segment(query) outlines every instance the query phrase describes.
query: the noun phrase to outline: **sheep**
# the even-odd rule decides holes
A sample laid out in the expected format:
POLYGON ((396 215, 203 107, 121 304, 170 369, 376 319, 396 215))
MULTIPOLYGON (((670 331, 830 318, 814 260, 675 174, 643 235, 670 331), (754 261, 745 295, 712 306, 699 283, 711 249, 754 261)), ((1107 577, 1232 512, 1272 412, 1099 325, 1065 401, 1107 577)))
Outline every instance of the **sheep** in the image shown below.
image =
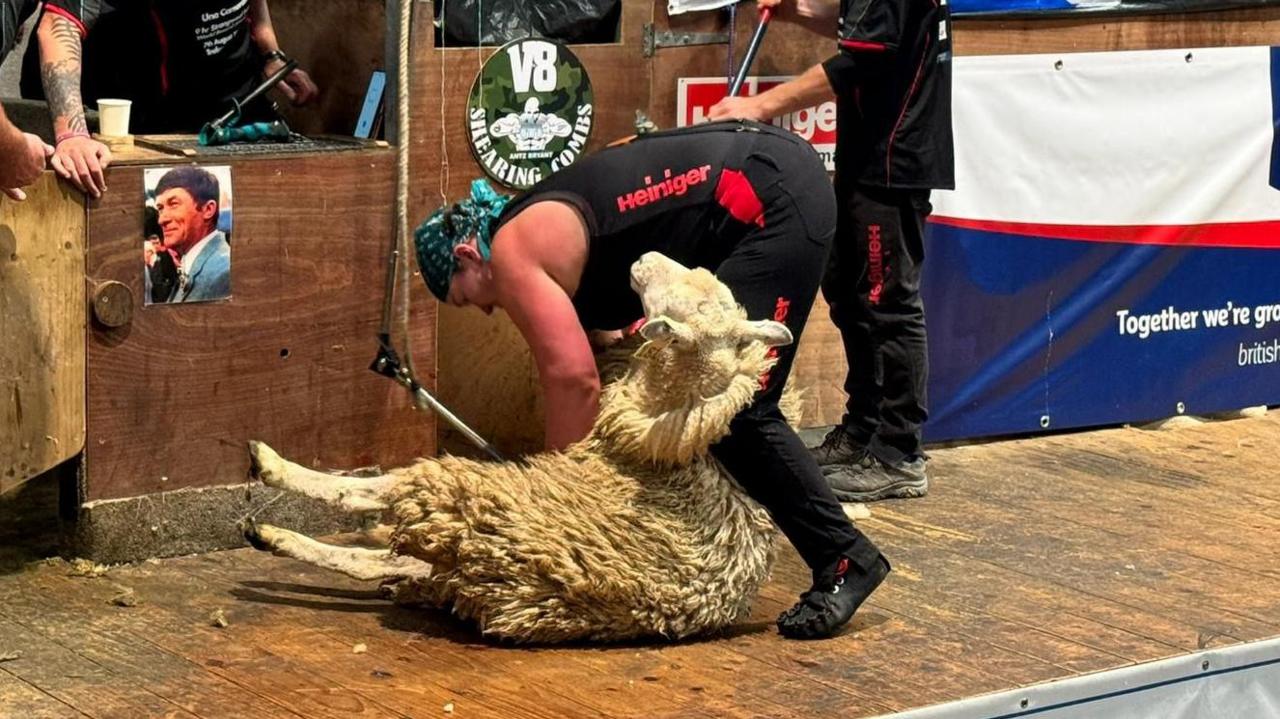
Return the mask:
POLYGON ((252 472, 267 485, 320 498, 352 511, 390 510, 395 522, 388 549, 335 547, 275 526, 250 523, 241 528, 253 546, 365 579, 384 579, 396 601, 451 608, 458 617, 474 621, 485 636, 519 643, 600 642, 662 637, 671 640, 712 632, 744 618, 772 566, 776 531, 766 512, 708 455, 709 446, 727 434, 730 420, 751 402, 763 375, 774 362, 768 350, 793 340, 786 326, 771 320, 749 321, 727 287, 705 269, 689 269, 653 251, 632 264, 631 286, 640 296, 648 320, 639 332, 645 341, 620 377, 603 387, 598 418, 587 437, 562 451, 538 453, 517 462, 484 462, 453 456, 426 459, 378 478, 334 477, 288 462, 263 443, 250 442, 252 472))

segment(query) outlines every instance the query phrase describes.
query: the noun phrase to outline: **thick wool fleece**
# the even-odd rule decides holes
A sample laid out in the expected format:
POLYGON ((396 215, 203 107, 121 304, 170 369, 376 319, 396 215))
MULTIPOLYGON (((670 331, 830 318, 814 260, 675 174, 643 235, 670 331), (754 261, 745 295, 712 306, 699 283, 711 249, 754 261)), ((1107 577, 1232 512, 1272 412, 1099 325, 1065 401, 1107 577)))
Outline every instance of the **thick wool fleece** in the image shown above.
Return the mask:
POLYGON ((515 641, 547 643, 580 640, 620 640, 652 636, 674 639, 722 628, 745 616, 771 568, 775 530, 767 515, 708 454, 708 447, 727 433, 730 420, 753 399, 759 377, 771 364, 764 344, 730 342, 709 352, 687 352, 669 344, 651 343, 641 349, 622 378, 605 386, 600 415, 589 437, 561 453, 537 454, 519 463, 487 463, 452 457, 423 461, 394 473, 402 478, 392 505, 398 525, 392 539, 392 550, 433 564, 432 580, 398 588, 397 597, 453 608, 456 615, 475 621, 485 634, 515 641), (704 382, 692 387, 689 377, 711 378, 704 382))
MULTIPOLYGON (((607 385, 623 377, 630 368, 634 355, 642 347, 644 340, 639 334, 632 334, 596 354, 596 359, 602 384, 607 385)), ((789 425, 798 429, 803 423, 806 392, 787 383, 779 400, 779 407, 789 425)))
MULTIPOLYGON (((709 447, 727 434, 731 420, 754 400, 761 376, 775 364, 767 349, 793 340, 785 326, 770 320, 748 321, 727 287, 705 269, 689 269, 653 252, 632 263, 632 281, 650 318, 641 333, 650 340, 631 354, 625 370, 607 368, 599 415, 588 437, 562 452, 537 454, 518 462, 487 463, 452 457, 422 460, 362 488, 373 507, 389 506, 397 523, 391 535, 392 552, 424 561, 390 587, 397 600, 451 607, 458 616, 475 621, 486 635, 521 642, 609 641, 648 637, 678 638, 719 629, 744 617, 771 568, 775 530, 764 510, 709 456, 709 447)), ((296 486, 356 508, 329 477, 303 477, 296 486)), ((286 463, 273 453, 275 468, 260 469, 285 485, 286 463)))
POLYGON ((662 468, 612 460, 580 444, 563 453, 537 455, 524 464, 489 464, 454 457, 428 462, 403 471, 402 498, 393 505, 400 524, 393 537, 393 551, 417 557, 434 565, 430 587, 416 587, 422 598, 476 622, 485 634, 523 642, 560 642, 576 640, 620 640, 655 635, 674 639, 721 628, 746 615, 771 566, 774 528, 764 511, 724 478, 714 461, 704 457, 680 468, 662 468))

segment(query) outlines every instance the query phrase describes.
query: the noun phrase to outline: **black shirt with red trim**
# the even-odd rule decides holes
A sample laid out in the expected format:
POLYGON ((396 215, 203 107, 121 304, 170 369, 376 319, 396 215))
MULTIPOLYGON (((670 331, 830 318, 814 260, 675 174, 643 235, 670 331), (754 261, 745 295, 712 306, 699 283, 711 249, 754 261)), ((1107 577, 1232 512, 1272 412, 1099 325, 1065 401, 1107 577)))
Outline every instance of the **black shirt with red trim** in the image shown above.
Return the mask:
POLYGON ((521 211, 537 201, 562 201, 577 209, 588 229, 588 259, 572 302, 585 329, 620 329, 643 315, 639 300, 627 281, 632 263, 647 251, 658 251, 687 266, 717 268, 753 229, 764 226, 766 206, 783 178, 779 166, 785 169, 806 161, 816 166, 822 181, 821 162, 813 149, 793 134, 766 124, 743 121, 724 121, 646 134, 630 142, 596 152, 559 171, 512 199, 494 224, 494 234, 521 211), (756 152, 767 152, 776 166, 761 166, 752 158, 756 152))
POLYGON ((837 97, 838 123, 836 170, 838 185, 849 182, 889 188, 946 189, 954 188, 954 156, 951 120, 951 61, 950 24, 947 0, 842 0, 837 54, 822 64, 837 97))
POLYGON ((261 80, 262 58, 251 39, 250 0, 46 0, 46 11, 69 18, 81 31, 84 48, 82 91, 84 102, 91 106, 98 97, 123 97, 134 101, 131 122, 133 132, 193 132, 231 107, 231 100, 246 94, 261 80))

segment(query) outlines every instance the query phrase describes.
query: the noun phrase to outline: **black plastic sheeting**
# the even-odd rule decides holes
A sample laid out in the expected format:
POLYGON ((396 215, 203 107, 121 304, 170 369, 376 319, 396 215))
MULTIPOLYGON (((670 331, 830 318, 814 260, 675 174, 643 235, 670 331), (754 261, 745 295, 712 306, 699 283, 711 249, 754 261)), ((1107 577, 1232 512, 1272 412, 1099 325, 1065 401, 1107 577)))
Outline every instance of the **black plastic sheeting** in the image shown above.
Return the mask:
POLYGON ((438 47, 489 45, 502 45, 509 41, 531 36, 542 37, 568 43, 612 43, 617 41, 618 24, 622 0, 467 0, 439 0, 435 4, 438 47))
POLYGON ((952 0, 951 13, 953 17, 988 18, 1041 18, 1078 16, 1082 14, 1153 14, 1186 13, 1263 7, 1280 5, 1280 0, 952 0))

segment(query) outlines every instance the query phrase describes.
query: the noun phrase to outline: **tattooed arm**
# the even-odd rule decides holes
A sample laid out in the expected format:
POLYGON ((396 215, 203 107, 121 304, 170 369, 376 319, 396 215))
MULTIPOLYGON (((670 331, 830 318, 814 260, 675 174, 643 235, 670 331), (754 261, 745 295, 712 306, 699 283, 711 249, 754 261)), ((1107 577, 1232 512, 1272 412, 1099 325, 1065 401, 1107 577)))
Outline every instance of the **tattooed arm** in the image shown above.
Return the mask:
POLYGON ((46 12, 40 22, 37 32, 40 52, 42 81, 52 117, 58 144, 51 162, 56 172, 84 192, 98 198, 106 189, 104 171, 112 158, 107 147, 91 138, 87 130, 80 88, 82 50, 80 32, 75 23, 61 14, 46 12))

